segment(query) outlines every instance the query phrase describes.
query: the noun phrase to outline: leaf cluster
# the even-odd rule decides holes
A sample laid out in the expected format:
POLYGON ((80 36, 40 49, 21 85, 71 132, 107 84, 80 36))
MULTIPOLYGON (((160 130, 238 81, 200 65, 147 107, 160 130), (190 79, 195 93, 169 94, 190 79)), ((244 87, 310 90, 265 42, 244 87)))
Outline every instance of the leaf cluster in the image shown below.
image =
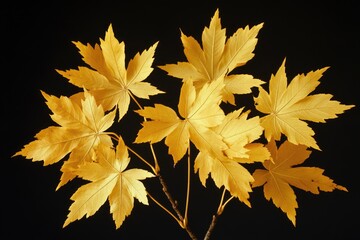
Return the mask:
POLYGON ((149 197, 179 223, 188 233, 192 239, 197 239, 188 224, 187 212, 190 199, 190 175, 197 175, 204 188, 210 180, 222 191, 220 204, 205 238, 209 238, 216 221, 228 202, 234 199, 251 207, 250 195, 254 187, 263 187, 265 198, 271 201, 286 214, 295 226, 297 203, 294 187, 317 195, 321 191, 331 192, 336 189, 346 191, 345 187, 335 184, 332 179, 323 174, 324 169, 300 166, 309 157, 312 150, 320 150, 309 122, 322 123, 329 119, 333 119, 355 105, 342 104, 333 99, 331 94, 310 94, 315 90, 328 67, 297 75, 289 81, 286 74, 285 59, 269 80, 256 79, 252 74, 233 73, 255 57, 254 52, 263 23, 238 29, 228 38, 217 9, 208 26, 203 29, 201 42, 181 31, 181 39, 186 61, 157 66, 171 78, 179 79, 181 83, 176 110, 160 102, 142 106, 138 99, 149 100, 152 96, 166 93, 146 81, 153 71, 157 42, 128 61, 125 54, 125 44, 116 38, 111 24, 98 44, 93 45, 74 42, 86 66, 68 70, 57 70, 69 83, 79 87, 79 92, 70 96, 54 96, 41 91, 55 124, 38 132, 34 139, 14 155, 37 161, 41 161, 46 165, 62 162, 61 176, 57 189, 78 177, 88 182, 79 187, 71 197, 72 202, 64 227, 76 220, 94 215, 108 200, 116 229, 120 227, 133 208, 135 199, 147 206, 149 197), (184 214, 179 210, 160 173, 160 165, 152 144, 163 142, 167 148, 170 161, 176 166, 179 161, 187 161, 188 167, 187 193, 184 214), (130 101, 136 103, 137 109, 132 109, 141 119, 141 126, 133 140, 124 138, 117 132, 109 129, 127 129, 122 120, 129 111, 130 101), (168 210, 146 190, 145 178, 158 177, 173 208, 168 210), (131 148, 135 145, 149 144, 153 158, 149 161, 131 148), (254 106, 241 105, 235 101, 237 95, 251 95, 253 100, 254 106), (147 168, 129 168, 129 162, 138 160, 144 162, 147 168), (250 173, 249 166, 255 163, 261 163, 255 171, 250 173), (191 146, 195 146, 196 152, 190 152, 191 146), (224 111, 224 104, 231 110, 224 111))

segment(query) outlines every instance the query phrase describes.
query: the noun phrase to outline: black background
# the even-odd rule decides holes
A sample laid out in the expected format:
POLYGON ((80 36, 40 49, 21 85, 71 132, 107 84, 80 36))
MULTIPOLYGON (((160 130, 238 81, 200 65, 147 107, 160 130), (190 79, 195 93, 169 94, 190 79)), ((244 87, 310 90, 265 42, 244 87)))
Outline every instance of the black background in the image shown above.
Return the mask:
MULTIPOLYGON (((65 230, 62 226, 71 204, 70 197, 80 183, 75 180, 59 190, 55 191, 60 175, 60 163, 44 167, 41 162, 34 163, 21 157, 10 158, 25 144, 31 141, 37 132, 53 124, 39 90, 56 95, 68 95, 78 90, 56 73, 55 69, 68 69, 83 65, 81 58, 71 41, 95 44, 103 37, 110 23, 112 23, 115 35, 121 41, 125 41, 127 62, 135 53, 146 49, 159 40, 154 66, 185 60, 180 39, 180 30, 200 41, 203 28, 208 25, 216 9, 219 8, 222 26, 226 28, 228 36, 240 27, 251 26, 264 22, 264 26, 260 31, 254 59, 238 70, 266 81, 278 68, 285 57, 288 77, 290 79, 299 73, 306 73, 329 65, 316 92, 332 93, 335 99, 345 104, 359 105, 359 59, 359 39, 357 35, 359 28, 359 9, 354 1, 328 2, 319 5, 314 1, 292 1, 277 3, 273 1, 144 1, 92 1, 80 2, 50 1, 39 4, 32 2, 6 3, 1 9, 2 51, 1 135, 1 196, 2 202, 0 239, 18 239, 25 236, 33 239, 189 239, 187 235, 170 216, 149 200, 150 206, 144 206, 135 199, 135 207, 120 229, 116 230, 106 203, 94 216, 71 223, 65 230)), ((251 196, 252 209, 235 200, 229 203, 215 228, 212 239, 338 239, 359 239, 359 198, 358 161, 359 137, 358 106, 323 124, 310 124, 316 131, 315 137, 322 151, 314 151, 306 164, 326 169, 324 173, 338 183, 348 188, 349 192, 337 191, 316 195, 296 190, 299 207, 297 211, 297 224, 296 229, 283 213, 263 197, 262 188, 255 189, 251 196)), ((196 175, 193 179, 189 216, 192 229, 202 239, 218 204, 221 192, 209 181, 206 189, 201 186, 196 175)), ((183 208, 186 185, 186 166, 183 160, 173 170, 171 161, 161 143, 154 145, 161 159, 164 178, 168 181, 170 190, 183 208)), ((160 102, 175 107, 179 91, 180 81, 167 76, 165 72, 156 68, 147 80, 168 93, 154 98, 150 101, 140 101, 144 105, 160 102)), ((126 143, 131 144, 140 125, 130 117, 128 126, 118 131, 126 137, 126 143)), ((156 179, 145 180, 150 192, 166 205, 165 200, 156 179)), ((147 145, 138 145, 137 149, 147 155, 149 151, 147 145)))

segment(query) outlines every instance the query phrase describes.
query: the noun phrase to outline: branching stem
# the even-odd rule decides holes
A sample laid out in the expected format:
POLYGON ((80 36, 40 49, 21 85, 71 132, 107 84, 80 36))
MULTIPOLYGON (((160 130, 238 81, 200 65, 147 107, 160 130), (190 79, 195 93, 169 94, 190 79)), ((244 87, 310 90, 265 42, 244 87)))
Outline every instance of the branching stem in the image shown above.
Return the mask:
POLYGON ((166 183, 160 173, 157 175, 161 184, 163 188, 162 189, 172 206, 173 209, 177 215, 181 223, 180 227, 184 228, 192 240, 197 240, 197 238, 190 228, 189 225, 183 225, 184 221, 184 218, 178 208, 177 203, 173 198, 169 191, 166 183))
MULTIPOLYGON (((188 234, 192 240, 197 240, 197 238, 193 232, 191 230, 187 223, 187 218, 188 206, 190 187, 190 148, 188 151, 188 170, 187 191, 185 217, 183 216, 178 208, 177 203, 173 198, 168 189, 167 185, 164 180, 160 174, 160 166, 159 166, 155 152, 151 143, 150 142, 150 147, 154 160, 155 167, 151 166, 148 162, 136 153, 136 152, 129 148, 129 150, 133 152, 136 155, 143 161, 149 165, 155 174, 159 179, 160 182, 162 186, 162 190, 165 194, 171 204, 172 208, 175 212, 177 214, 178 218, 177 218, 169 211, 162 205, 157 201, 150 195, 149 195, 151 199, 174 218, 179 224, 188 234)), ((129 90, 128 92, 131 98, 136 104, 140 109, 144 109, 129 90)), ((148 121, 147 120, 144 116, 144 121, 148 121)))
POLYGON ((147 195, 159 206, 165 211, 178 222, 181 227, 182 227, 182 222, 172 213, 165 207, 159 202, 148 192, 147 191, 147 195))
MULTIPOLYGON (((153 146, 150 142, 149 145, 150 143, 150 147, 154 160, 154 162, 155 168, 152 168, 156 170, 154 172, 155 174, 157 173, 161 170, 160 169, 157 159, 155 152, 153 148, 153 146)), ((139 108, 139 109, 143 109, 143 108, 140 103, 136 100, 135 96, 129 91, 128 92, 131 98, 136 104, 139 108)), ((144 116, 144 121, 148 121, 147 120, 144 116)))
POLYGON ((190 195, 190 180, 191 170, 190 168, 191 164, 190 159, 191 161, 190 150, 190 143, 188 147, 187 166, 187 184, 186 201, 185 209, 184 220, 184 226, 187 226, 188 222, 188 210, 190 195))
POLYGON ((231 196, 222 206, 221 209, 221 213, 223 211, 225 207, 234 197, 235 196, 231 196))
POLYGON ((132 100, 133 100, 140 109, 144 109, 143 108, 140 103, 139 103, 131 92, 132 91, 127 91, 132 100))
MULTIPOLYGON (((132 149, 128 146, 127 145, 128 150, 138 157, 141 160, 151 168, 155 175, 157 174, 158 170, 157 171, 155 166, 155 168, 147 161, 134 150, 132 149)), ((118 141, 120 137, 115 133, 111 132, 103 132, 105 133, 109 135, 110 135, 111 138, 117 141, 118 141)), ((154 154, 153 148, 152 150, 154 158, 156 158, 156 156, 154 154)))
POLYGON ((156 175, 157 172, 156 171, 154 167, 147 161, 142 157, 135 151, 129 147, 127 147, 129 151, 133 153, 135 155, 146 164, 151 168, 155 175, 156 175))
MULTIPOLYGON (((160 169, 157 159, 155 152, 153 148, 153 146, 150 142, 149 145, 150 143, 150 147, 154 161, 155 166, 154 171, 156 175, 159 173, 160 169)), ((145 121, 146 121, 146 120, 144 117, 145 121)))
POLYGON ((226 191, 225 187, 224 189, 220 200, 219 206, 217 210, 216 214, 213 215, 212 220, 211 222, 204 238, 204 240, 209 240, 212 233, 217 222, 218 218, 222 213, 225 207, 234 197, 235 196, 231 196, 225 203, 223 203, 226 191))
POLYGON ((222 212, 221 210, 223 206, 223 202, 225 195, 226 191, 225 187, 224 190, 223 190, 219 205, 217 211, 217 213, 222 212))
POLYGON ((106 134, 110 136, 110 137, 116 141, 119 141, 120 137, 119 135, 113 132, 104 132, 101 134, 106 134))

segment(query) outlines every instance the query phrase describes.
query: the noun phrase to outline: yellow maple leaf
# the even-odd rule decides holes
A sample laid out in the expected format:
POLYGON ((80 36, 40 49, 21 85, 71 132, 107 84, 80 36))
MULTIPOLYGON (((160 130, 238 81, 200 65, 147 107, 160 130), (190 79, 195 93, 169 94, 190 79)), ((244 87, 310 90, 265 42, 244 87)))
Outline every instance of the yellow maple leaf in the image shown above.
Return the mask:
POLYGON ((227 114, 222 123, 213 129, 214 131, 218 133, 223 137, 223 141, 227 144, 228 148, 223 151, 230 158, 247 158, 250 156, 246 153, 249 151, 245 146, 250 143, 257 139, 261 136, 263 132, 263 128, 260 124, 260 119, 258 116, 250 118, 248 118, 250 111, 243 112, 243 108, 242 108, 227 114))
POLYGON ((257 162, 262 162, 270 158, 270 154, 267 148, 261 143, 257 143, 253 142, 255 143, 249 143, 244 146, 245 149, 247 150, 246 155, 247 156, 241 157, 237 157, 231 158, 237 162, 242 163, 248 163, 246 164, 257 162))
POLYGON ((152 45, 148 50, 144 50, 141 54, 137 53, 129 62, 127 68, 125 62, 125 43, 119 41, 115 38, 111 23, 103 39, 100 39, 100 45, 96 44, 94 48, 90 44, 84 45, 78 41, 74 43, 80 51, 80 53, 83 57, 84 62, 88 64, 91 68, 85 67, 80 67, 77 69, 72 69, 65 71, 58 70, 56 71, 69 80, 69 82, 79 87, 88 89, 94 96, 99 104, 103 105, 105 111, 109 110, 116 106, 119 113, 119 121, 127 112, 129 107, 131 94, 137 97, 147 99, 151 96, 164 92, 144 81, 153 70, 152 66, 154 59, 154 55, 158 42, 152 45))
POLYGON ((235 104, 234 94, 240 94, 251 93, 251 88, 260 86, 264 82, 248 74, 228 74, 237 67, 244 65, 253 58, 254 54, 253 52, 257 42, 257 35, 263 24, 259 24, 251 28, 247 26, 244 28, 239 28, 232 36, 227 39, 225 29, 222 29, 218 8, 211 20, 209 27, 204 29, 202 35, 202 47, 193 37, 189 37, 181 32, 181 38, 184 48, 184 52, 188 62, 179 62, 176 64, 168 64, 158 67, 166 71, 171 76, 182 79, 193 79, 194 83, 197 88, 201 88, 206 83, 214 81, 219 78, 224 78, 223 100, 235 104))
POLYGON ((250 207, 251 205, 249 201, 249 192, 253 192, 250 183, 254 181, 253 177, 246 168, 237 162, 231 159, 227 158, 218 158, 214 157, 206 152, 202 152, 200 151, 195 160, 194 168, 195 172, 199 172, 199 176, 201 181, 204 186, 208 175, 211 173, 211 177, 214 181, 215 185, 219 188, 223 186, 229 191, 231 195, 236 197, 250 207))
POLYGON ((70 211, 64 224, 64 227, 76 220, 78 220, 85 216, 88 217, 96 213, 103 204, 108 200, 110 205, 110 210, 117 229, 121 226, 126 217, 130 215, 134 205, 134 198, 138 199, 142 204, 148 205, 146 189, 141 180, 155 176, 151 173, 142 169, 126 169, 130 161, 128 154, 127 148, 122 139, 120 137, 116 150, 104 145, 99 145, 96 151, 97 161, 86 164, 79 168, 75 171, 78 176, 91 182, 82 186, 72 195, 71 199, 73 202, 69 209, 70 211))
POLYGON ((311 152, 305 145, 295 145, 286 140, 277 150, 276 142, 272 139, 267 145, 268 148, 271 154, 272 159, 264 161, 263 165, 266 169, 256 169, 253 175, 255 180, 252 184, 252 187, 258 187, 263 185, 264 194, 266 199, 273 202, 275 206, 281 209, 287 216, 295 226, 296 220, 296 208, 298 208, 298 204, 296 200, 296 196, 292 186, 314 194, 318 194, 322 191, 330 192, 336 189, 344 191, 348 191, 345 187, 335 184, 333 180, 323 174, 324 170, 316 167, 302 167, 296 166, 303 163, 309 156, 311 152))
POLYGON ((144 109, 135 111, 142 116, 151 120, 142 122, 142 127, 139 131, 135 140, 135 143, 149 142, 154 143, 158 142, 165 138, 165 143, 169 148, 169 152, 172 156, 175 164, 184 156, 189 146, 190 139, 198 149, 210 149, 215 152, 220 153, 225 146, 220 137, 211 128, 219 125, 224 117, 224 113, 219 105, 221 101, 221 91, 223 87, 223 83, 221 79, 204 85, 198 93, 190 79, 183 83, 181 90, 178 107, 180 118, 174 110, 162 104, 157 104, 153 107, 145 107, 144 109))
POLYGON ((205 186, 206 180, 209 175, 210 174, 216 185, 219 189, 222 185, 229 191, 231 195, 236 197, 250 207, 250 203, 248 200, 249 194, 252 190, 250 184, 254 180, 248 170, 240 164, 240 162, 247 163, 258 161, 263 161, 269 157, 269 153, 265 147, 261 144, 252 143, 262 135, 263 129, 260 125, 259 117, 248 118, 249 112, 242 112, 243 108, 227 114, 221 124, 213 128, 214 131, 221 136, 227 148, 223 150, 224 155, 215 155, 210 151, 200 151, 195 160, 194 167, 195 173, 198 172, 201 183, 205 186))
MULTIPOLYGON (((51 119, 60 126, 51 126, 42 130, 35 135, 35 140, 27 144, 19 151, 15 155, 21 155, 33 161, 43 161, 45 165, 53 164, 61 160, 67 155, 71 153, 66 162, 69 166, 77 166, 87 161, 91 161, 94 148, 100 143, 107 146, 112 146, 112 140, 105 132, 113 123, 116 114, 115 110, 105 115, 101 105, 97 105, 93 96, 86 91, 84 97, 80 104, 76 101, 64 96, 58 97, 49 95, 44 92, 42 92, 48 106, 52 112, 51 119)), ((75 176, 68 171, 62 178, 60 185, 63 185, 75 176)))
POLYGON ((265 135, 268 141, 273 138, 280 141, 281 134, 285 134, 289 141, 295 144, 302 144, 316 149, 320 149, 313 137, 314 132, 305 121, 322 122, 328 119, 336 118, 338 113, 339 114, 355 106, 353 105, 345 105, 330 98, 334 97, 330 94, 316 94, 308 96, 320 84, 319 80, 328 67, 295 76, 289 84, 287 84, 287 78, 285 70, 285 59, 276 74, 271 76, 269 84, 269 93, 264 90, 260 85, 259 90, 259 95, 255 99, 256 109, 265 114, 261 119, 261 123, 265 130, 265 135))

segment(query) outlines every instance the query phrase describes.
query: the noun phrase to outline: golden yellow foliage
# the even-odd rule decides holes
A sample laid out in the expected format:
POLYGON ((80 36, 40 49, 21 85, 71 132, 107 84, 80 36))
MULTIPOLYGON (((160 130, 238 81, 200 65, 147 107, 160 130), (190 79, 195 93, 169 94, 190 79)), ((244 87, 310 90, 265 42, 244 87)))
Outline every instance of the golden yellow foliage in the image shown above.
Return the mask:
POLYGON ((251 28, 247 26, 244 28, 240 28, 230 37, 226 39, 226 30, 221 27, 221 23, 219 15, 219 10, 216 11, 210 22, 209 27, 204 29, 202 35, 202 45, 192 37, 181 33, 181 38, 184 48, 184 52, 188 62, 179 62, 176 64, 167 64, 159 67, 167 72, 171 76, 185 80, 192 79, 196 87, 200 88, 206 83, 214 81, 218 79, 223 79, 225 85, 222 92, 222 97, 223 101, 228 102, 235 105, 235 101, 234 94, 239 94, 252 93, 251 88, 259 86, 264 83, 262 80, 256 79, 250 74, 229 74, 236 68, 244 65, 254 57, 254 51, 257 41, 257 34, 264 25, 261 23, 251 28))
POLYGON ((125 43, 116 40, 111 23, 103 38, 94 46, 74 42, 87 66, 57 72, 82 90, 69 97, 64 96, 56 97, 42 92, 51 113, 51 119, 58 125, 48 127, 37 133, 34 139, 13 156, 22 156, 33 161, 43 161, 44 165, 55 164, 63 159, 62 174, 58 188, 77 177, 88 182, 80 186, 71 197, 72 202, 64 227, 81 218, 92 216, 108 201, 115 225, 118 229, 133 210, 135 198, 147 206, 149 197, 179 223, 192 239, 197 239, 189 228, 187 215, 190 196, 190 175, 196 173, 205 188, 209 175, 219 189, 223 187, 219 207, 207 232, 208 236, 227 203, 234 198, 250 207, 250 194, 255 187, 264 186, 264 195, 285 213, 294 225, 297 205, 294 187, 317 194, 321 191, 331 192, 335 189, 347 191, 345 187, 336 184, 323 174, 324 170, 319 168, 296 166, 303 163, 310 155, 308 148, 320 149, 314 137, 315 132, 305 121, 322 122, 335 117, 354 106, 342 104, 332 99, 330 94, 309 94, 314 91, 327 67, 295 76, 288 85, 285 69, 285 59, 276 73, 270 77, 268 93, 262 86, 265 82, 248 74, 232 74, 234 69, 244 65, 253 58, 258 34, 263 24, 237 29, 234 34, 227 38, 225 28, 222 28, 218 10, 216 10, 208 26, 203 29, 201 43, 181 31, 181 38, 187 62, 158 66, 172 77, 180 78, 182 82, 176 110, 161 103, 155 103, 151 106, 141 106, 136 97, 146 99, 164 92, 144 80, 151 74, 157 42, 148 49, 138 53, 126 64, 125 43), (183 214, 169 192, 160 172, 160 164, 152 144, 163 141, 168 148, 168 155, 175 165, 186 156, 188 166, 185 210, 183 214), (133 144, 149 143, 153 161, 148 161, 127 145, 118 133, 109 131, 114 124, 122 124, 121 120, 128 112, 131 99, 138 105, 135 116, 142 123, 133 144), (149 193, 142 180, 157 176, 176 216, 149 193), (236 103, 234 95, 253 93, 254 88, 259 91, 258 96, 253 98, 256 112, 236 103), (138 168, 128 169, 130 159, 128 151, 150 168, 152 172, 138 168), (251 174, 246 165, 261 161, 265 169, 257 169, 251 174), (228 104, 233 109, 225 111, 222 104, 228 104), (196 147, 196 153, 190 152, 192 144, 196 147), (281 137, 282 133, 288 138, 284 142, 281 137), (276 141, 282 143, 278 150, 276 141), (118 122, 113 121, 118 113, 118 122), (226 192, 231 196, 226 200, 226 192))
POLYGON ((271 77, 269 84, 269 94, 260 86, 258 98, 254 98, 257 110, 266 114, 261 120, 261 124, 265 130, 265 136, 269 142, 272 137, 276 140, 280 140, 281 134, 285 134, 289 141, 295 144, 302 144, 316 149, 320 149, 313 137, 315 133, 308 125, 305 121, 323 122, 327 119, 336 118, 339 114, 355 106, 353 105, 345 105, 335 100, 331 100, 332 94, 316 94, 308 96, 320 84, 319 80, 327 69, 327 67, 304 74, 300 74, 293 78, 288 86, 285 68, 285 59, 276 74, 271 77))
POLYGON ((131 212, 134 206, 134 198, 137 198, 142 204, 148 205, 147 195, 145 187, 140 180, 156 176, 151 173, 142 169, 126 169, 130 161, 127 149, 122 139, 119 139, 116 151, 108 146, 102 145, 98 147, 96 153, 98 161, 85 164, 82 168, 76 170, 75 173, 80 177, 91 182, 82 186, 73 194, 71 198, 74 202, 69 209, 70 211, 63 227, 76 220, 80 219, 84 216, 88 217, 92 215, 108 200, 110 204, 110 211, 113 215, 113 219, 116 225, 116 229, 120 227, 124 220, 131 212))
POLYGON ((207 178, 210 173, 218 189, 223 186, 228 190, 231 195, 240 198, 238 199, 250 207, 249 194, 252 190, 250 184, 253 180, 252 176, 245 167, 239 163, 252 163, 256 161, 263 161, 269 157, 269 152, 264 148, 262 144, 251 143, 260 137, 263 131, 258 117, 248 119, 248 112, 242 113, 242 108, 226 115, 221 124, 212 129, 213 131, 220 135, 227 147, 223 149, 223 154, 215 154, 212 149, 205 149, 199 152, 195 160, 194 166, 195 172, 199 172, 199 178, 205 187, 207 178))
POLYGON ((45 165, 53 164, 63 159, 69 154, 69 157, 64 164, 62 169, 63 173, 59 187, 63 185, 75 177, 71 170, 77 167, 93 160, 94 149, 100 144, 111 147, 113 144, 110 137, 104 132, 113 124, 115 116, 115 111, 105 114, 101 105, 97 105, 93 96, 89 93, 85 92, 85 99, 81 101, 80 105, 75 101, 70 98, 62 96, 58 98, 42 92, 48 106, 53 113, 50 118, 60 126, 51 126, 36 133, 35 140, 24 146, 22 150, 14 155, 21 155, 33 161, 43 161, 45 165))
POLYGON ((223 87, 223 83, 222 79, 209 83, 204 85, 198 93, 196 91, 190 78, 182 84, 178 107, 179 114, 181 118, 179 118, 174 110, 162 104, 157 104, 153 107, 146 107, 141 110, 135 111, 151 121, 144 121, 135 141, 137 143, 148 142, 155 143, 165 138, 165 143, 169 148, 169 152, 172 156, 175 164, 184 156, 189 146, 191 140, 199 150, 210 149, 218 154, 223 154, 221 153, 225 146, 221 139, 211 128, 219 125, 225 116, 223 111, 219 106, 221 99, 221 92, 223 87))
POLYGON ((110 25, 104 39, 101 39, 100 45, 96 44, 94 48, 90 44, 84 45, 78 41, 74 43, 80 51, 80 53, 83 57, 84 62, 88 64, 91 68, 85 67, 81 67, 65 71, 57 70, 61 75, 69 79, 69 82, 81 88, 85 88, 92 93, 98 103, 102 105, 105 111, 110 110, 117 106, 119 114, 119 120, 127 113, 130 102, 130 97, 134 96, 147 99, 151 96, 164 92, 144 81, 153 70, 152 66, 154 59, 155 50, 158 44, 157 42, 147 50, 137 54, 131 59, 126 68, 125 59, 125 42, 120 42, 116 39, 111 25, 110 25))
POLYGON ((267 160, 263 163, 264 169, 256 169, 253 175, 255 180, 252 184, 252 187, 256 187, 263 186, 265 198, 272 201, 275 205, 283 211, 295 226, 296 220, 296 209, 298 205, 293 187, 316 194, 318 194, 322 191, 330 192, 336 189, 347 191, 345 187, 335 184, 333 180, 323 174, 324 170, 316 167, 309 167, 297 166, 304 162, 310 155, 311 151, 307 150, 307 146, 303 145, 295 145, 286 140, 277 150, 276 142, 272 140, 266 145, 271 154, 271 160, 267 160))

